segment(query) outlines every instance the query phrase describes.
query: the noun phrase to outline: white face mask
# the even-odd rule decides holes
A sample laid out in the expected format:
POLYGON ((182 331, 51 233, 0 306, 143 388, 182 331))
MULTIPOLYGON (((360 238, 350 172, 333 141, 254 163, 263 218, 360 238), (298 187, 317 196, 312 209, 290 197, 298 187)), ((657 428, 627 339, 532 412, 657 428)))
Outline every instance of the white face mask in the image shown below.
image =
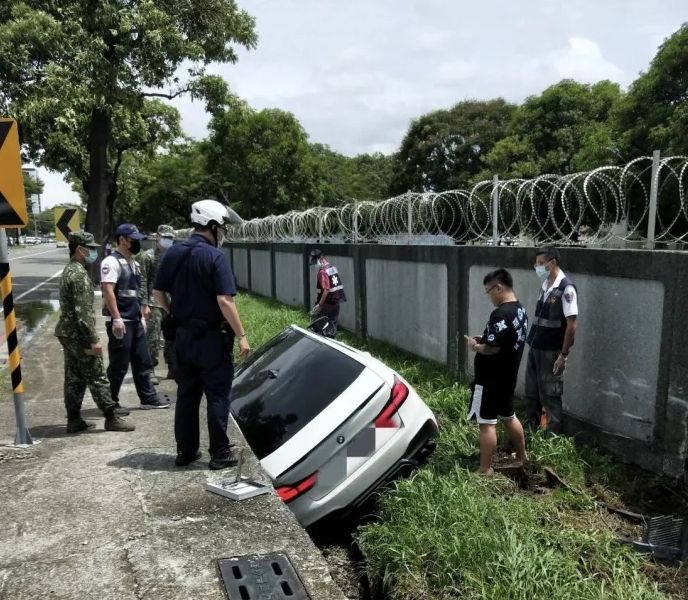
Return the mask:
POLYGON ((217 247, 220 248, 224 244, 225 238, 225 234, 223 230, 219 228, 217 230, 217 247))
POLYGON ((161 249, 164 250, 168 249, 173 245, 174 241, 172 238, 162 238, 158 240, 158 243, 161 249))

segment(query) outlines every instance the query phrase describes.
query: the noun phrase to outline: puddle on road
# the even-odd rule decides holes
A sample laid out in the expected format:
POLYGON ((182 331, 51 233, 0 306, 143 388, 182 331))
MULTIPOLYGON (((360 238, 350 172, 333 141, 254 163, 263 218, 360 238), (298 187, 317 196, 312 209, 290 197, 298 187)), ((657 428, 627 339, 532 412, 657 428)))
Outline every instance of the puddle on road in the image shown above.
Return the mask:
MULTIPOLYGON (((17 327, 20 349, 23 354, 27 345, 41 326, 51 315, 59 310, 59 301, 55 299, 48 299, 44 300, 21 302, 15 305, 15 313, 17 321, 17 327)), ((4 367, 7 362, 7 344, 4 332, 4 318, 0 317, 2 333, 0 348, 0 368, 4 367)))

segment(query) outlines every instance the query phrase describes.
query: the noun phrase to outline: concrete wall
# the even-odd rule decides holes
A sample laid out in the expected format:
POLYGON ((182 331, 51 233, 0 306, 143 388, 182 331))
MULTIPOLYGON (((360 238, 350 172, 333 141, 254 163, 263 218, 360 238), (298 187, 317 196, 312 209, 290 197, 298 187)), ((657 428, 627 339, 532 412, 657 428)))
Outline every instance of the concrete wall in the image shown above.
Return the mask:
MULTIPOLYGON (((354 262, 353 258, 339 255, 328 255, 327 258, 338 270, 345 288, 347 301, 340 306, 339 326, 352 331, 356 331, 356 307, 357 301, 354 262)), ((317 283, 316 281, 317 271, 316 267, 310 267, 309 272, 309 306, 313 306, 315 302, 317 291, 317 283)))
POLYGON ((392 260, 368 259, 365 264, 367 299, 367 331, 371 337, 391 343, 417 355, 443 363, 447 363, 447 269, 445 265, 428 263, 415 263, 392 260))
POLYGON ((250 289, 257 294, 268 297, 272 297, 272 279, 273 275, 271 255, 270 251, 264 250, 250 249, 250 289))
POLYGON ((232 254, 232 265, 236 280, 237 286, 241 288, 248 289, 249 285, 249 280, 248 257, 249 251, 245 248, 232 248, 231 252, 232 254))
MULTIPOLYGON (((685 295, 688 288, 688 254, 673 251, 609 250, 570 248, 562 250, 562 265, 578 286, 580 311, 578 331, 565 377, 565 431, 601 445, 628 461, 678 477, 686 471, 688 455, 688 323, 684 316, 685 295)), ((359 335, 384 340, 417 355, 440 362, 459 375, 471 377, 473 355, 467 351, 462 335, 480 333, 492 308, 484 293, 482 277, 497 266, 508 268, 514 277, 516 292, 529 313, 533 314, 540 284, 533 271, 534 249, 509 247, 349 245, 331 244, 320 247, 341 272, 349 302, 342 306, 340 324, 359 335)), ((309 310, 315 298, 315 274, 305 260, 313 244, 233 244, 233 261, 247 265, 249 290, 309 310)), ((517 392, 522 393, 526 358, 524 354, 517 392)))
POLYGON ((301 307, 304 303, 304 290, 303 257, 301 253, 274 252, 275 268, 275 291, 276 299, 288 305, 301 307))

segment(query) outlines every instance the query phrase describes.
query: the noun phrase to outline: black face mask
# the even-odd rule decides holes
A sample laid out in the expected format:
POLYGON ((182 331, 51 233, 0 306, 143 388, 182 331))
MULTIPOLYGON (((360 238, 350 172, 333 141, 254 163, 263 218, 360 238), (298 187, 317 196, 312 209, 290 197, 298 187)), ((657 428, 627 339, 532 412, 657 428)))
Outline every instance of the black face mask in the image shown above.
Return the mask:
POLYGON ((139 240, 132 240, 130 244, 129 250, 133 256, 139 253, 141 249, 141 245, 139 240))

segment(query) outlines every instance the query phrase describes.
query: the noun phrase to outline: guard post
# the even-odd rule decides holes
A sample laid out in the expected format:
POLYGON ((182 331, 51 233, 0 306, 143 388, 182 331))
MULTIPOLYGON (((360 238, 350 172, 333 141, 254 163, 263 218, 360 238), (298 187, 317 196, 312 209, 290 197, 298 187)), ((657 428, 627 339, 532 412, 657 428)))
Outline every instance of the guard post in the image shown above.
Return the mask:
POLYGON ((15 120, 0 118, 0 292, 2 296, 5 328, 8 350, 8 365, 11 376, 17 430, 14 445, 20 447, 30 446, 34 443, 28 428, 24 400, 24 388, 21 371, 21 359, 17 334, 7 238, 5 227, 25 227, 28 221, 24 190, 17 125, 15 120))

